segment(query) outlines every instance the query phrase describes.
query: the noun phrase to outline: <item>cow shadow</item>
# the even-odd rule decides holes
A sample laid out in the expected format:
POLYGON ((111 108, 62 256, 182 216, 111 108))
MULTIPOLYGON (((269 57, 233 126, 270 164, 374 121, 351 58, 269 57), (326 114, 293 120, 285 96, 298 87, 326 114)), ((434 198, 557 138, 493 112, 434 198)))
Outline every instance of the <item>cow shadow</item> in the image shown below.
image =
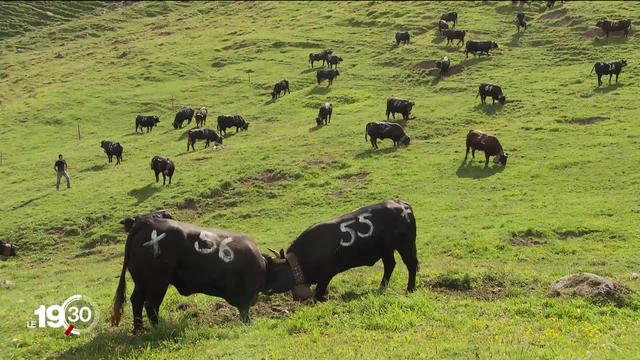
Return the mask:
POLYGON ((482 62, 490 60, 492 58, 489 56, 484 56, 480 55, 470 59, 466 58, 460 62, 461 65, 466 66, 474 65, 482 62))
POLYGON ((446 38, 445 36, 441 36, 437 30, 435 38, 432 39, 431 43, 436 44, 442 44, 444 41, 445 43, 446 38))
POLYGON ((313 72, 315 72, 320 69, 324 69, 323 68, 322 66, 319 67, 309 68, 301 71, 300 74, 307 74, 313 72))
POLYGON ((481 103, 474 106, 474 110, 477 111, 481 111, 487 115, 494 115, 498 112, 502 112, 503 108, 503 106, 498 103, 492 104, 493 103, 489 103, 483 104, 481 103))
POLYGON ((150 197, 162 189, 162 185, 158 182, 161 186, 156 186, 154 181, 142 187, 137 189, 133 189, 128 192, 128 195, 136 198, 137 201, 136 206, 144 202, 150 197))
POLYGON ((101 171, 109 167, 109 164, 107 163, 103 163, 105 164, 95 165, 79 170, 79 172, 94 172, 101 171))
POLYGON ((177 323, 160 321, 159 327, 151 330, 146 330, 138 334, 132 334, 127 331, 111 331, 99 333, 89 341, 78 346, 72 347, 67 350, 58 356, 59 359, 72 359, 92 357, 104 359, 117 359, 133 357, 139 357, 142 352, 149 348, 153 349, 162 346, 163 343, 180 341, 188 325, 184 320, 180 319, 177 323))
POLYGON ((457 177, 462 178, 468 178, 477 179, 486 178, 494 175, 497 173, 501 173, 504 169, 504 167, 500 165, 490 165, 486 167, 484 166, 485 156, 480 152, 479 156, 476 160, 477 167, 473 165, 473 159, 469 159, 469 161, 463 159, 456 172, 457 177))
POLYGON ((143 135, 147 132, 141 132, 143 133, 137 132, 133 132, 135 133, 128 133, 123 136, 138 136, 143 135))
POLYGON ((592 40, 592 45, 595 46, 599 46, 617 44, 623 44, 627 42, 628 38, 624 36, 622 32, 620 32, 619 35, 616 33, 610 33, 610 37, 603 37, 601 38, 597 36, 592 40))
MULTIPOLYGON (((391 145, 390 147, 374 149, 370 148, 355 155, 355 159, 371 158, 376 156, 380 156, 397 151, 398 151, 398 148, 396 148, 391 145)), ((381 146, 381 142, 379 141, 378 140, 378 144, 379 148, 381 146)))
POLYGON ((41 195, 40 195, 24 201, 19 204, 18 204, 11 209, 12 210, 16 210, 25 207, 33 202, 46 197, 49 196, 50 193, 46 193, 41 195))
POLYGON ((187 138, 188 136, 188 131, 191 129, 187 129, 187 130, 180 134, 180 137, 179 135, 178 140, 183 140, 187 138))
POLYGON ((608 79, 607 77, 606 81, 603 81, 603 85, 599 87, 596 86, 594 89, 594 92, 601 93, 607 93, 611 91, 616 90, 625 86, 621 83, 613 83, 610 85, 608 85, 608 79))
POLYGON ((323 125, 317 125, 310 128, 309 127, 309 132, 314 132, 319 130, 325 126, 325 125, 321 124, 323 125))
POLYGON ((234 131, 231 132, 227 132, 223 134, 225 135, 221 134, 219 135, 224 139, 230 138, 236 135, 238 133, 234 131))
POLYGON ((316 85, 315 87, 310 90, 307 94, 308 95, 325 95, 329 93, 331 89, 331 87, 327 85, 327 86, 316 85))
POLYGON ((520 46, 519 42, 521 38, 524 34, 524 31, 520 31, 522 32, 517 32, 513 34, 511 40, 509 44, 510 47, 516 47, 520 46))
POLYGON ((272 98, 267 101, 262 104, 264 105, 269 105, 276 102, 277 98, 274 99, 272 98))

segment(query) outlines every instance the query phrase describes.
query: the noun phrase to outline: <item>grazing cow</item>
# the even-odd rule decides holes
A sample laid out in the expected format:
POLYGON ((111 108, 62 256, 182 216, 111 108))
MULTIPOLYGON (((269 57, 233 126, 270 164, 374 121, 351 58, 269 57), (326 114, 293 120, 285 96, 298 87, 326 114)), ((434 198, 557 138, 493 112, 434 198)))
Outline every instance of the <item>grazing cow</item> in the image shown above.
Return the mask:
POLYGON ((328 81, 328 86, 331 86, 333 82, 334 78, 335 78, 340 75, 339 70, 337 69, 328 69, 326 70, 318 70, 317 73, 317 82, 318 86, 320 84, 322 80, 327 79, 328 81))
POLYGON ((116 143, 111 142, 111 141, 104 140, 102 141, 101 142, 101 146, 104 150, 108 158, 108 162, 111 163, 112 161, 112 157, 115 156, 117 161, 116 165, 120 164, 120 163, 122 159, 123 148, 120 144, 116 142, 116 143))
POLYGON ((276 254, 276 258, 267 258, 267 292, 283 292, 291 289, 295 300, 304 300, 311 297, 310 285, 317 284, 315 291, 315 298, 318 302, 327 300, 327 286, 334 276, 349 269, 362 266, 372 266, 381 258, 384 265, 384 274, 379 287, 384 290, 388 285, 395 266, 395 250, 399 253, 408 270, 407 292, 414 292, 418 262, 416 250, 416 222, 411 205, 403 200, 388 200, 361 208, 332 220, 312 225, 296 238, 285 252, 281 250, 279 254, 272 250, 276 254))
POLYGON ((377 139, 383 140, 384 139, 392 139, 394 147, 399 147, 401 143, 407 146, 410 144, 410 137, 407 135, 399 124, 388 122, 371 122, 366 125, 365 132, 365 141, 370 141, 374 149, 378 149, 377 139), (366 138, 369 136, 370 140, 366 138))
POLYGON ((442 20, 439 20, 438 27, 439 34, 442 36, 444 35, 444 31, 448 29, 449 29, 449 27, 446 21, 442 20))
POLYGON ((136 127, 136 129, 135 127, 136 134, 139 127, 141 131, 142 134, 143 132, 143 128, 147 128, 147 132, 151 131, 153 127, 157 125, 160 121, 158 116, 153 116, 137 115, 135 123, 136 127))
POLYGON ((198 139, 206 141, 205 148, 209 147, 211 140, 219 144, 222 144, 223 140, 214 130, 206 128, 197 128, 195 129, 190 129, 188 132, 187 151, 189 151, 189 147, 195 151, 194 144, 198 139))
POLYGON ((241 322, 250 322, 249 312, 250 306, 256 303, 258 292, 265 288, 267 256, 262 254, 258 249, 253 238, 245 234, 214 228, 203 228, 150 214, 129 219, 132 224, 125 243, 123 264, 113 304, 113 308, 110 321, 112 326, 118 326, 122 315, 126 289, 126 271, 128 270, 134 282, 134 287, 131 297, 134 333, 143 329, 142 311, 144 306, 150 323, 155 327, 158 322, 159 310, 169 285, 173 285, 181 295, 186 296, 196 293, 200 293, 220 297, 239 310, 241 322))
POLYGON ((628 37, 629 32, 631 24, 631 22, 628 18, 623 20, 616 21, 604 20, 600 20, 596 23, 596 27, 601 28, 608 38, 610 32, 624 31, 624 37, 628 37))
POLYGON ((468 58, 468 53, 471 52, 475 56, 478 51, 480 54, 485 53, 488 57, 490 49, 498 49, 498 44, 493 41, 467 41, 465 51, 465 57, 468 58))
POLYGON ((477 92, 476 98, 480 95, 482 105, 486 103, 486 97, 491 95, 492 99, 492 104, 495 104, 496 99, 502 105, 504 105, 506 101, 506 96, 504 96, 501 88, 497 85, 482 83, 479 87, 478 94, 477 92))
POLYGON ((508 153, 505 153, 500 143, 496 137, 485 133, 479 130, 470 130, 467 135, 466 142, 466 149, 465 160, 468 158, 469 149, 472 149, 472 158, 475 159, 475 151, 479 150, 484 152, 486 157, 485 166, 488 166, 490 156, 494 156, 494 163, 500 163, 504 166, 506 166, 508 157, 508 153))
POLYGON ((448 57, 446 55, 442 60, 438 61, 436 61, 436 68, 440 69, 440 75, 441 77, 447 74, 450 66, 450 61, 448 57))
POLYGON ((13 245, 9 243, 4 242, 0 240, 0 256, 8 257, 12 256, 16 256, 16 247, 13 245))
POLYGON ((337 70, 337 68, 339 63, 343 61, 343 60, 344 59, 339 56, 335 55, 331 55, 328 59, 327 61, 331 69, 334 65, 337 70))
POLYGON ((330 48, 319 53, 310 53, 309 56, 309 62, 312 68, 313 68, 313 62, 318 61, 322 60, 322 66, 325 66, 325 62, 328 61, 329 57, 333 52, 330 48))
POLYGON ((190 107, 186 107, 178 112, 175 116, 173 124, 174 129, 182 128, 183 127, 183 123, 186 119, 188 122, 188 124, 190 124, 193 118, 194 114, 194 110, 190 107))
POLYGON ((627 66, 626 60, 620 60, 608 63, 603 63, 597 62, 592 69, 591 74, 595 70, 597 76, 598 82, 598 86, 602 85, 601 79, 602 75, 608 75, 610 76, 609 80, 609 84, 611 84, 612 75, 616 74, 616 84, 618 81, 618 77, 623 67, 627 66))
POLYGON ((239 115, 220 115, 217 119, 217 129, 220 134, 226 134, 226 128, 236 127, 236 133, 240 130, 248 130, 249 124, 244 118, 239 115))
POLYGON ((160 181, 159 180, 159 174, 162 173, 163 177, 163 185, 167 184, 166 183, 166 178, 169 177, 169 184, 171 184, 172 175, 174 174, 175 168, 174 163, 169 158, 157 155, 152 158, 151 163, 151 168, 155 174, 156 182, 160 181))
POLYGON ((195 112, 195 116, 196 124, 197 127, 202 127, 205 125, 208 114, 208 111, 206 107, 201 107, 200 109, 195 112))
POLYGON ((521 12, 518 12, 516 16, 516 20, 515 22, 517 27, 517 31, 520 32, 520 28, 522 27, 525 31, 527 28, 527 23, 525 20, 525 14, 521 12))
POLYGON ((409 120, 409 116, 411 112, 412 108, 415 104, 414 102, 407 100, 400 99, 396 98, 387 98, 386 115, 388 121, 390 113, 395 121, 395 113, 399 113, 403 115, 403 120, 409 120))
POLYGON ((447 40, 447 45, 454 42, 452 41, 454 40, 458 40, 458 41, 457 45, 464 44, 464 40, 466 33, 466 31, 462 30, 444 30, 444 35, 446 36, 447 40))
POLYGON ((451 27, 455 28, 457 21, 458 16, 457 12, 448 12, 450 13, 446 13, 442 14, 440 20, 447 22, 453 22, 453 26, 451 27))
POLYGON ((274 88, 271 94, 272 98, 272 100, 274 100, 279 96, 282 91, 283 95, 287 94, 285 93, 290 93, 289 84, 288 80, 284 79, 274 85, 274 88))
POLYGON ((398 46, 401 42, 404 44, 408 44, 410 40, 410 35, 408 32, 404 31, 400 32, 396 32, 395 37, 396 43, 398 46))
POLYGON ((330 123, 332 112, 332 104, 330 103, 326 103, 320 107, 319 110, 318 117, 317 115, 316 122, 318 126, 321 126, 324 122, 324 126, 330 123))

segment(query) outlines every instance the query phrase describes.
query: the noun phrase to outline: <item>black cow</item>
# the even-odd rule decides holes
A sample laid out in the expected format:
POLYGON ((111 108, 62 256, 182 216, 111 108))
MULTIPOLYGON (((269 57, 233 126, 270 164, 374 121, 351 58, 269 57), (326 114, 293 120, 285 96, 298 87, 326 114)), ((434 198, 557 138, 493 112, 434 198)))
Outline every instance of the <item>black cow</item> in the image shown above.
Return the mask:
POLYGON ((409 272, 407 290, 412 293, 415 289, 415 282, 418 265, 416 249, 416 222, 411 205, 403 200, 388 200, 361 208, 332 220, 312 225, 296 238, 285 253, 282 249, 275 259, 267 257, 267 292, 282 292, 292 289, 294 299, 303 300, 311 297, 310 285, 317 284, 315 291, 315 299, 319 301, 327 300, 327 286, 334 276, 349 269, 362 266, 372 266, 381 258, 384 265, 384 274, 379 287, 384 290, 388 285, 396 263, 394 254, 397 250, 409 272))
POLYGON ((9 243, 4 242, 0 240, 0 256, 8 257, 12 256, 16 256, 16 251, 17 247, 9 243))
POLYGON ((399 147, 401 143, 408 147, 411 138, 407 135, 399 124, 388 122, 371 122, 366 125, 365 132, 365 141, 369 141, 366 136, 370 136, 370 141, 374 149, 378 149, 377 139, 383 140, 384 139, 392 139, 394 147, 399 147))
POLYGON ((330 48, 319 53, 310 53, 309 56, 309 62, 312 68, 313 68, 313 63, 316 61, 321 61, 322 59, 322 66, 324 66, 326 61, 328 61, 329 57, 333 52, 330 48))
POLYGON ((317 84, 320 84, 322 80, 327 79, 328 81, 328 86, 332 85, 334 78, 335 78, 340 75, 339 70, 337 69, 327 69, 325 70, 318 70, 317 73, 317 84))
POLYGON ((444 35, 444 31, 448 29, 449 29, 449 27, 446 21, 442 20, 439 20, 438 27, 439 34, 442 36, 444 35))
POLYGON ((521 12, 518 12, 516 16, 516 20, 515 22, 517 27, 517 31, 520 32, 520 28, 522 27, 525 31, 527 28, 527 23, 525 20, 525 14, 521 12))
POLYGON ((173 124, 174 129, 182 128, 183 124, 184 121, 187 120, 189 125, 190 124, 193 118, 194 114, 194 110, 190 107, 186 107, 178 112, 175 116, 173 124))
POLYGON ((189 147, 195 151, 194 145, 197 140, 206 140, 205 148, 209 147, 211 140, 219 144, 222 144, 223 140, 214 130, 206 128, 197 128, 195 129, 190 129, 188 132, 187 151, 189 151, 189 147))
POLYGON ((217 119, 217 129, 220 134, 226 134, 226 128, 236 127, 236 133, 240 130, 248 130, 249 124, 244 118, 239 115, 220 115, 217 119))
POLYGON ((436 61, 436 68, 440 69, 440 75, 441 77, 447 74, 450 66, 450 61, 448 57, 446 55, 442 60, 438 61, 436 61))
POLYGON ((396 32, 395 37, 396 43, 398 46, 401 42, 404 44, 408 44, 410 40, 410 35, 408 32, 404 31, 400 32, 396 32))
POLYGON ((101 142, 101 146, 106 154, 108 158, 108 162, 111 163, 112 161, 112 157, 115 156, 117 161, 116 165, 120 164, 120 163, 122 159, 123 148, 120 144, 116 142, 116 143, 111 142, 111 141, 104 140, 102 141, 101 142))
POLYGON ((478 51, 480 54, 484 53, 489 56, 489 51, 493 49, 498 49, 498 44, 493 41, 467 41, 465 51, 465 57, 468 58, 468 53, 471 52, 475 56, 478 51))
POLYGON ((208 111, 206 107, 201 107, 200 109, 195 112, 195 116, 196 126, 198 127, 202 127, 205 125, 208 114, 208 111))
POLYGON ((137 115, 135 123, 136 127, 136 129, 135 127, 136 134, 139 127, 142 133, 143 132, 143 128, 147 128, 147 132, 151 131, 153 127, 157 125, 160 121, 158 116, 153 116, 137 115))
POLYGON ((156 210, 152 212, 147 214, 137 215, 123 219, 123 220, 119 223, 123 225, 124 229, 127 233, 132 229, 134 224, 137 219, 146 216, 150 216, 156 218, 174 219, 169 211, 165 209, 160 210, 156 210))
POLYGON ((156 182, 160 181, 159 180, 159 174, 162 173, 163 177, 163 185, 167 184, 166 183, 166 178, 169 177, 169 184, 171 184, 172 175, 174 174, 175 168, 174 163, 168 158, 161 156, 157 155, 152 158, 151 163, 151 169, 155 172, 156 182))
POLYGON ((129 220, 132 224, 125 244, 123 265, 114 299, 111 320, 112 326, 118 326, 122 315, 126 289, 126 271, 128 270, 135 284, 131 297, 134 331, 141 331, 143 326, 142 314, 143 306, 152 325, 157 325, 159 310, 169 285, 173 285, 181 295, 186 296, 196 293, 200 293, 220 297, 239 310, 241 320, 246 323, 250 321, 249 312, 250 306, 256 303, 258 292, 265 288, 267 256, 262 254, 258 249, 253 238, 245 234, 214 228, 203 228, 169 219, 150 215, 144 215, 129 220))
POLYGON ((485 101, 487 96, 492 96, 492 103, 495 104, 496 99, 502 105, 504 105, 506 101, 506 96, 504 96, 501 88, 497 85, 482 83, 479 87, 478 94, 477 92, 476 98, 480 95, 482 105, 486 103, 485 101))
POLYGON ((289 84, 288 80, 284 79, 286 80, 282 80, 274 85, 274 88, 271 94, 272 98, 272 100, 274 100, 280 95, 281 91, 283 94, 290 93, 289 84))
POLYGON ((327 61, 331 69, 334 65, 337 70, 337 68, 339 63, 343 61, 343 58, 339 56, 335 55, 331 55, 328 59, 327 61))
POLYGON ((599 20, 595 26, 603 30, 608 38, 610 32, 624 31, 624 37, 628 37, 629 32, 631 24, 631 22, 629 19, 627 19, 617 21, 603 20, 599 20))
POLYGON ((612 75, 616 74, 616 84, 618 81, 618 77, 623 67, 627 66, 626 60, 621 60, 608 63, 603 63, 597 62, 592 69, 591 74, 595 70, 597 76, 598 82, 598 86, 602 85, 601 79, 602 75, 608 75, 610 76, 609 80, 609 84, 611 84, 612 75))
POLYGON ((330 103, 326 103, 320 107, 319 110, 318 117, 317 115, 316 122, 318 126, 321 126, 324 122, 324 126, 330 123, 332 112, 332 104, 330 103))
POLYGON ((452 41, 454 40, 458 40, 458 41, 457 45, 464 44, 464 40, 466 33, 466 31, 462 30, 444 30, 444 35, 447 39, 447 45, 454 42, 452 41))
POLYGON ((442 14, 440 20, 447 22, 453 22, 453 26, 451 27, 455 27, 457 22, 458 15, 457 12, 448 12, 450 13, 446 13, 442 14))
POLYGON ((486 161, 485 162, 485 167, 488 166, 490 156, 494 156, 494 163, 500 163, 504 166, 506 166, 508 157, 508 153, 505 153, 500 143, 496 137, 485 133, 479 130, 470 130, 467 135, 466 142, 466 149, 465 160, 468 158, 469 149, 472 149, 472 158, 475 159, 475 151, 478 150, 485 152, 486 161))
POLYGON ((388 121, 390 113, 395 121, 395 113, 399 113, 403 115, 403 120, 408 120, 413 106, 416 104, 412 101, 395 98, 388 98, 386 108, 386 116, 388 121))

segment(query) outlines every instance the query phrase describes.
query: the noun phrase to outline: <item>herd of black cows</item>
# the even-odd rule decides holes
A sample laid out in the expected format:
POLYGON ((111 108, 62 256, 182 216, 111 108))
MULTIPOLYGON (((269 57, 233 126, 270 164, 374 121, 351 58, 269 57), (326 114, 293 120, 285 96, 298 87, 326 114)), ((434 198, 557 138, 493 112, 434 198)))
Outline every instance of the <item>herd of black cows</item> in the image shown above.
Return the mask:
MULTIPOLYGON (((274 256, 261 253, 251 235, 220 229, 200 227, 176 221, 168 211, 162 210, 125 219, 121 222, 128 234, 120 278, 114 300, 111 323, 116 326, 120 321, 125 300, 125 274, 128 269, 135 284, 131 297, 134 331, 142 330, 142 313, 144 308, 152 325, 157 324, 159 309, 169 285, 173 285, 181 295, 200 293, 221 297, 238 309, 243 322, 249 321, 249 307, 256 303, 259 293, 272 294, 290 291, 296 301, 312 298, 310 286, 315 285, 315 300, 326 301, 328 284, 334 276, 351 268, 373 264, 382 259, 385 270, 379 287, 386 288, 395 266, 394 252, 398 251, 409 272, 407 291, 414 291, 418 261, 416 251, 416 222, 411 204, 401 200, 389 200, 361 208, 332 220, 312 225, 294 240, 286 251, 272 251, 274 256)), ((199 140, 221 144, 226 129, 247 130, 249 125, 240 115, 220 115, 217 119, 217 131, 205 127, 208 113, 205 106, 196 111, 188 107, 176 113, 172 127, 179 129, 195 117, 197 127, 188 130, 187 151, 199 140)), ((410 138, 399 123, 389 121, 389 117, 400 113, 404 120, 409 120, 414 103, 406 99, 388 98, 386 106, 387 122, 368 122, 365 127, 365 137, 376 150, 378 139, 392 139, 394 147, 410 144, 410 138)), ((507 155, 496 137, 477 130, 470 130, 467 135, 465 161, 470 149, 474 158, 476 149, 485 152, 485 168, 493 155, 495 163, 506 165, 507 155)), ((309 54, 309 65, 319 61, 330 66, 316 71, 317 84, 326 79, 329 87, 339 75, 338 64, 344 60, 330 50, 309 54)), ((453 12, 442 15, 437 27, 439 35, 447 37, 447 45, 457 39, 459 44, 464 44, 466 31, 449 29, 449 21, 454 28, 458 22, 458 13, 453 12)), ((169 158, 155 155, 150 163, 158 182, 160 173, 170 181, 176 167, 169 158)), ((499 85, 482 83, 477 94, 483 104, 489 96, 502 107, 507 99, 499 85)), ((610 63, 596 63, 594 67, 600 87, 602 75, 618 76, 627 61, 621 60, 610 63)), ((466 41, 465 54, 488 54, 499 45, 494 41, 466 41)), ((613 21, 603 20, 596 24, 608 36, 611 31, 622 31, 628 36, 630 20, 613 21)), ((138 115, 135 121, 136 129, 151 131, 160 121, 158 116, 138 115)), ((316 122, 320 126, 329 124, 334 107, 328 102, 320 107, 316 122)), ((110 160, 114 155, 120 163, 123 150, 121 144, 103 141, 102 145, 110 160)), ((274 85, 271 101, 290 92, 288 80, 283 80, 274 85)), ((515 18, 517 30, 528 28, 525 16, 521 11, 515 18)), ((411 41, 409 32, 397 32, 395 38, 397 45, 411 41)), ((450 65, 450 59, 446 57, 435 63, 444 76, 450 65)), ((547 6, 552 7, 556 1, 548 1, 547 6)), ((513 1, 522 4, 528 1, 513 1)))

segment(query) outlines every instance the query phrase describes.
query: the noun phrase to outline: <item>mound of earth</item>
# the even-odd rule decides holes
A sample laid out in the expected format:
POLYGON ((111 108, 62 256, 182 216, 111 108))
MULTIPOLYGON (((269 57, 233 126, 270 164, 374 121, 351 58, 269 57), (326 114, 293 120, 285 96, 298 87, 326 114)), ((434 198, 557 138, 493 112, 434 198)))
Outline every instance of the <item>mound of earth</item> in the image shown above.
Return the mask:
POLYGON ((561 296, 576 296, 586 298, 595 302, 614 303, 619 306, 623 305, 625 301, 625 297, 631 293, 629 289, 613 281, 591 273, 579 273, 566 276, 554 281, 550 286, 547 294, 554 297, 561 296))
MULTIPOLYGON (((440 69, 436 68, 436 61, 432 60, 426 60, 412 66, 412 70, 427 70, 427 74, 431 76, 439 76, 440 72, 440 69)), ((456 65, 451 65, 448 72, 445 76, 449 76, 454 75, 460 73, 464 71, 464 67, 458 64, 456 65)))

